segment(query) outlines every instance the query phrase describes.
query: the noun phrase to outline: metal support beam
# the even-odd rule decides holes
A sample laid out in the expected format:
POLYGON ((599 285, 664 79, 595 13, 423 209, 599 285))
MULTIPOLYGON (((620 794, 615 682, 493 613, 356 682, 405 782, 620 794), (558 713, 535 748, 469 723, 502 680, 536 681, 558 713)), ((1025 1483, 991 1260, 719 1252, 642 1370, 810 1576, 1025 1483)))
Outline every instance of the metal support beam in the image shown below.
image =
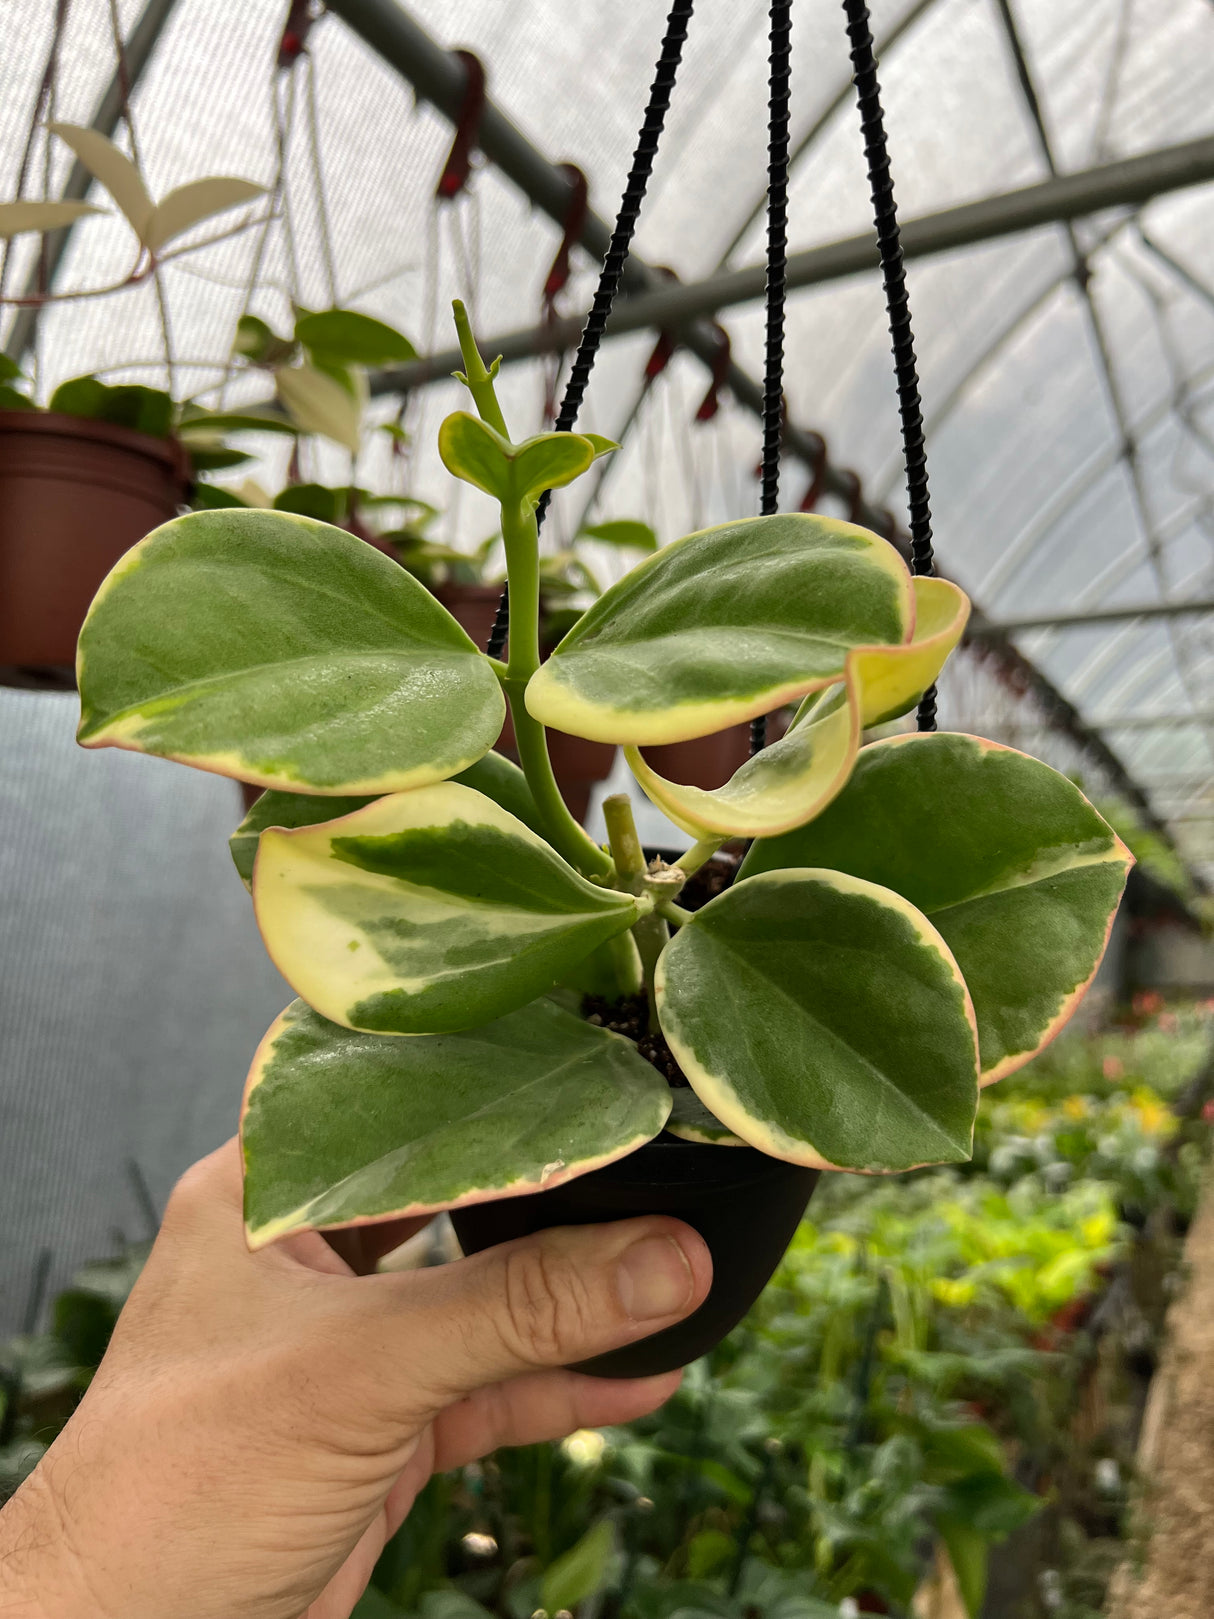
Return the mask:
POLYGON ((1068 613, 1045 613, 995 621, 985 620, 969 630, 967 639, 980 639, 1032 630, 1087 626, 1136 620, 1171 619, 1186 615, 1200 615, 1214 612, 1214 599, 1181 600, 1086 609, 1068 613))
MULTIPOLYGON (((921 258, 1116 207, 1136 205, 1165 193, 1214 180, 1214 136, 1076 173, 1061 175, 1031 186, 908 221, 900 228, 904 258, 921 258)), ((763 298, 766 266, 756 264, 686 284, 664 284, 617 301, 605 334, 611 337, 649 328, 680 330, 686 323, 721 310, 763 298)), ((879 269, 874 233, 866 233, 789 255, 788 284, 790 291, 879 269)), ((483 347, 508 363, 575 347, 585 320, 584 314, 487 338, 483 347)), ((372 392, 402 392, 448 375, 461 364, 459 352, 454 348, 373 375, 372 392)), ((329 9, 343 11, 345 0, 340 0, 329 9)))
MULTIPOLYGON (((453 123, 459 120, 467 71, 459 58, 433 41, 393 0, 328 0, 328 11, 340 17, 351 30, 453 123)), ((1042 214, 1007 227, 1003 234, 1102 208, 1141 202, 1161 191, 1214 179, 1214 138, 1107 167, 1124 170, 1115 195, 1092 184, 1090 175, 1068 176, 1047 184, 1062 187, 1042 214)), ((985 631, 983 642, 1011 678, 1040 704, 1055 729, 1069 736, 1105 772, 1112 786, 1136 808, 1146 824, 1174 848, 1170 832, 1120 759, 1046 676, 1015 645, 997 625, 985 631)), ((485 102, 478 142, 481 151, 558 225, 564 226, 572 184, 564 171, 543 156, 491 101, 485 102)), ((728 368, 724 382, 735 400, 758 417, 762 414, 762 387, 734 362, 728 368)), ((711 369, 719 353, 717 336, 707 323, 695 320, 680 330, 680 341, 711 369)), ((630 293, 669 289, 669 283, 634 254, 624 263, 624 286, 630 293)), ((784 450, 813 469, 819 467, 821 438, 789 424, 785 431, 784 450)), ((580 243, 592 258, 601 262, 611 237, 608 225, 588 211, 580 243)), ((836 246, 858 256, 835 275, 877 267, 875 240, 867 236, 836 246)), ((855 492, 851 478, 828 463, 820 472, 823 491, 851 503, 855 492)), ((855 511, 856 520, 881 532, 887 528, 886 514, 865 501, 855 511)), ((988 239, 992 231, 985 228, 941 246, 988 239)), ((972 214, 989 206, 981 202, 950 212, 958 229, 957 214, 972 214)), ((970 622, 975 632, 988 623, 977 610, 970 622)), ((893 537, 905 554, 907 541, 899 534, 893 537)), ((1194 882, 1203 893, 1207 887, 1197 874, 1194 882)))
MULTIPOLYGON (((428 101, 453 122, 459 121, 467 71, 459 57, 437 44, 394 0, 330 0, 327 8, 412 85, 419 100, 428 101)), ((479 150, 542 211, 563 228, 568 212, 573 183, 564 170, 544 157, 491 100, 485 102, 478 137, 479 150)), ((724 382, 734 400, 757 416, 762 414, 762 386, 735 363, 730 364, 724 382)), ((681 341, 711 369, 719 354, 719 338, 708 322, 692 321, 680 333, 681 341)), ((624 263, 623 286, 630 293, 669 287, 667 280, 632 252, 624 263)), ((588 209, 580 240, 583 248, 596 263, 602 261, 610 241, 610 225, 588 209)), ((814 466, 821 455, 820 440, 790 425, 785 434, 785 450, 814 466)), ((850 503, 855 491, 850 477, 828 463, 822 474, 823 490, 850 503)), ((888 526, 886 516, 866 501, 856 513, 858 521, 881 532, 888 526)), ((374 391, 400 391, 399 383, 374 384, 374 391)), ((577 342, 583 321, 574 321, 573 344, 577 342)), ((875 239, 869 241, 869 259, 876 264, 875 239)), ((448 371, 460 362, 457 354, 448 371)))
MULTIPOLYGON (((178 0, 148 0, 124 45, 125 75, 121 63, 116 69, 94 112, 91 128, 109 138, 121 118, 125 101, 142 76, 178 0)), ((39 263, 31 270, 22 294, 31 298, 41 291, 43 274, 46 288, 53 287, 74 227, 69 225, 45 234, 45 271, 39 263)), ((34 342, 41 309, 37 304, 19 308, 6 345, 6 353, 19 364, 34 342)), ((73 165, 60 198, 79 202, 85 198, 94 180, 79 159, 73 165)))

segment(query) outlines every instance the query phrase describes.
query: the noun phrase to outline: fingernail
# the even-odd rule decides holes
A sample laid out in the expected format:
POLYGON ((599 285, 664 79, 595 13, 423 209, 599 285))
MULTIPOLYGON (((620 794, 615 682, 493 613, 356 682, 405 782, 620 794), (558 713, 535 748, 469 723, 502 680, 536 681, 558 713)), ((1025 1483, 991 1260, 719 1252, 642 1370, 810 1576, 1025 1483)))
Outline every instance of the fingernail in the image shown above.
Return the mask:
POLYGON ((676 1242, 668 1237, 655 1236, 643 1239, 626 1250, 619 1263, 618 1288, 621 1302, 626 1313, 636 1321, 646 1321, 675 1314, 690 1301, 694 1284, 693 1273, 686 1257, 676 1242))

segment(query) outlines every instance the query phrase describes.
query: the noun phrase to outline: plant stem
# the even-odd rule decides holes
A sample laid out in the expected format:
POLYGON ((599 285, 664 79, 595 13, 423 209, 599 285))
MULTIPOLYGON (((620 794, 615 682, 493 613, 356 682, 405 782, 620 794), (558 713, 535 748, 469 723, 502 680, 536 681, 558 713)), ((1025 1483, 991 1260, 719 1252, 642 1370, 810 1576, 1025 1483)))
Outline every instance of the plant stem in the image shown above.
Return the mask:
POLYGON ((476 344, 465 305, 457 298, 453 303, 454 318, 465 369, 462 378, 469 390, 481 419, 504 437, 509 438, 505 422, 493 388, 493 381, 500 363, 496 360, 486 369, 476 344))
MULTIPOLYGON (((637 894, 644 892, 647 864, 635 825, 629 798, 623 793, 607 796, 602 805, 619 888, 637 894)), ((657 963, 670 938, 666 921, 655 911, 635 922, 631 930, 640 955, 650 1013, 650 1030, 658 1028, 654 981, 657 963)))
POLYGON ((676 863, 686 876, 690 877, 694 873, 712 857, 726 840, 725 837, 708 836, 700 840, 679 857, 676 863))
MULTIPOLYGON (((525 701, 526 686, 539 666, 539 591, 538 532, 534 512, 518 504, 502 503, 501 514, 511 606, 508 661, 504 667, 496 660, 491 660, 510 704, 520 762, 552 845, 575 867, 588 876, 610 876, 612 860, 589 836, 567 809, 555 780, 543 726, 528 713, 525 701)), ((463 302, 455 300, 453 307, 465 369, 464 379, 482 420, 508 440, 509 434, 492 384, 498 365, 485 369, 463 302)))
POLYGON ((659 915, 678 927, 682 927, 692 920, 693 913, 678 905, 673 900, 659 901, 656 908, 659 915))
POLYGON ((513 719, 520 764, 544 823, 549 840, 559 853, 586 876, 607 878, 612 872, 612 861, 608 854, 594 842, 569 811, 559 791, 549 757, 544 728, 527 712, 524 698, 525 684, 509 679, 503 682, 513 719))
POLYGON ((626 793, 616 793, 605 798, 602 807, 608 835, 608 839, 620 886, 630 892, 639 894, 643 889, 647 864, 635 825, 630 800, 626 793))

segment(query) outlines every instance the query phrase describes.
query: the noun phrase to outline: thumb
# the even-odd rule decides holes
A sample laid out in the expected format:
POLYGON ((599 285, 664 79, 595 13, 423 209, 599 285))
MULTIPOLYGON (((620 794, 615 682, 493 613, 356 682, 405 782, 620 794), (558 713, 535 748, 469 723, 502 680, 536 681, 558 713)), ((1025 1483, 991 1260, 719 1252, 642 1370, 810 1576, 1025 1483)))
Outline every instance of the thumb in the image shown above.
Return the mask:
POLYGON ((521 1373, 575 1363, 650 1335, 684 1318, 706 1298, 711 1280, 711 1259, 705 1241, 690 1227, 667 1217, 648 1217, 603 1225, 557 1228, 513 1241, 434 1270, 374 1278, 391 1301, 380 1318, 390 1360, 416 1391, 429 1394, 440 1405, 521 1373))

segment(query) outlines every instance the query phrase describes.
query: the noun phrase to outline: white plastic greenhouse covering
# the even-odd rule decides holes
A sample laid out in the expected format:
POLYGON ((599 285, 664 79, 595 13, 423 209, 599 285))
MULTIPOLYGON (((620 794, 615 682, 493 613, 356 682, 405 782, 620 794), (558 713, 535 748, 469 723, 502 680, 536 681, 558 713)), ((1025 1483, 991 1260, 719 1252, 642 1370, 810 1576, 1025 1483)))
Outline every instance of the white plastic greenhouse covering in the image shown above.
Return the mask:
MULTIPOLYGON (((992 619, 1210 596, 1214 559, 1214 185, 1076 222, 1075 237, 1093 272, 1085 299, 1066 229, 1053 225, 910 264, 909 276, 926 418, 938 560, 992 619)), ((333 14, 318 20, 293 74, 275 70, 286 0, 178 0, 131 101, 139 154, 154 195, 201 174, 233 173, 271 186, 279 163, 276 123, 285 128, 289 234, 278 217, 267 232, 252 310, 283 326, 291 304, 352 306, 393 322, 424 352, 451 347, 450 297, 464 296, 484 337, 534 324, 561 231, 492 166, 479 161, 465 195, 441 206, 433 198, 452 128, 333 14)), ((662 33, 666 5, 625 0, 408 0, 406 10, 441 46, 473 49, 487 68, 489 97, 547 158, 583 168, 595 212, 613 220, 662 33)), ((898 203, 905 220, 1049 176, 997 0, 877 0, 872 6, 882 77, 898 203)), ((1214 132, 1214 4, 1209 0, 1010 0, 1059 171, 1075 171, 1214 132)), ((635 249, 686 280, 762 260, 766 143, 766 7, 761 0, 698 0, 635 249)), ((1191 871, 1214 881, 1214 668, 1209 621, 1193 615, 1020 632, 1015 641, 1105 740, 1166 821, 1191 871)), ((702 364, 684 351, 640 398, 653 333, 609 339, 598 359, 580 425, 624 440, 597 494, 596 517, 645 517, 664 539, 757 508, 758 423, 727 398, 713 421, 692 424, 708 380, 702 364)), ((790 294, 785 384, 792 421, 825 434, 834 464, 857 470, 871 499, 903 512, 895 398, 881 287, 875 271, 790 294)), ((790 246, 794 250, 863 232, 872 220, 839 0, 796 0, 790 246)), ((177 393, 238 402, 224 365, 262 240, 252 228, 164 270, 177 393)), ((35 352, 39 397, 68 375, 163 383, 164 338, 154 289, 147 283, 114 297, 53 304, 41 314, 35 352)), ((186 1052, 145 1106, 188 1107, 192 1088, 209 1083, 235 1098, 253 1001, 269 1021, 280 993, 246 937, 224 943, 225 907, 210 905, 194 925, 217 930, 213 948, 193 939, 198 1006, 234 1023, 215 1076, 186 1052)), ((445 475, 433 447, 438 421, 463 401, 446 381, 411 395, 403 416, 414 446, 402 463, 379 433, 358 460, 360 484, 407 490, 443 508, 439 537, 470 548, 491 529, 490 508, 445 475)), ((72 699, 11 692, 2 711, 9 735, 62 737, 63 758, 14 782, 4 838, 47 820, 36 793, 104 799, 101 771, 133 784, 145 760, 69 756, 72 699)), ((1098 797, 1111 783, 987 665, 965 653, 944 678, 940 723, 1002 737, 1080 773, 1098 797)), ((0 196, 11 198, 53 29, 57 0, 7 0, 0 72, 0 196)), ((71 0, 51 113, 87 125, 116 66, 108 0, 71 0)), ((61 291, 122 279, 134 256, 129 230, 114 216, 86 220, 75 232, 57 284, 61 291)), ((147 947, 139 905, 185 903, 150 883, 124 902, 113 853, 146 831, 125 815, 94 836, 110 888, 84 905, 130 906, 131 950, 147 947)), ((2 991, 8 1037, 40 995, 65 997, 62 1017, 88 1031, 101 990, 93 977, 2 991)), ((154 764, 157 808, 190 824, 222 819, 214 782, 154 764)), ((132 1054, 142 1049, 138 1019, 190 1018, 171 1005, 163 960, 105 1027, 132 1054)), ((516 431, 540 429, 550 364, 531 360, 503 371, 506 415, 516 431)), ((736 360, 761 374, 762 310, 755 304, 724 313, 736 360)), ((26 194, 58 195, 71 154, 37 136, 26 194)), ((188 1151, 215 1139, 211 1118, 150 1165, 157 1197, 188 1151)), ((585 310, 598 268, 577 252, 562 309, 585 310)), ((547 544, 572 534, 586 496, 568 492, 554 504, 547 544)), ((310 449, 305 474, 347 481, 341 454, 310 449)), ((797 507, 810 475, 791 459, 783 470, 783 504, 797 507)), ((4 284, 24 285, 35 248, 17 243, 4 284)), ((144 0, 118 0, 120 31, 129 36, 144 0)), ((11 1112, 0 1170, 18 1175, 11 1112)), ((286 463, 259 463, 252 474, 272 491, 286 463)), ((376 399, 375 420, 395 420, 400 400, 376 399)))

